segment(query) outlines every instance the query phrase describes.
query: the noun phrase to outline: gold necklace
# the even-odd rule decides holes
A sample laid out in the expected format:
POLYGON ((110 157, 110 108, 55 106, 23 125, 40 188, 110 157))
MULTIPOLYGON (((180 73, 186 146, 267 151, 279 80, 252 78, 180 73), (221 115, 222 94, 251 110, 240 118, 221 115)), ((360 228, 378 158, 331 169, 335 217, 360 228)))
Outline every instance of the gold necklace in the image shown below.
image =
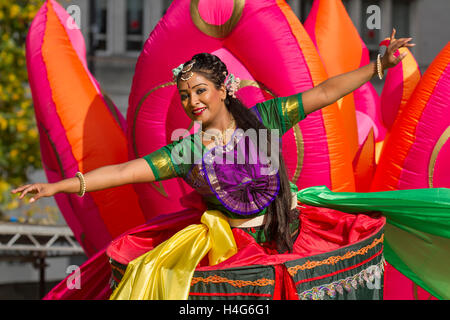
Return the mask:
POLYGON ((202 130, 201 133, 202 138, 206 140, 212 140, 216 141, 216 137, 217 139, 217 141, 223 145, 225 144, 225 139, 226 131, 230 129, 234 129, 235 127, 235 121, 233 118, 227 128, 218 133, 220 135, 208 133, 202 130))

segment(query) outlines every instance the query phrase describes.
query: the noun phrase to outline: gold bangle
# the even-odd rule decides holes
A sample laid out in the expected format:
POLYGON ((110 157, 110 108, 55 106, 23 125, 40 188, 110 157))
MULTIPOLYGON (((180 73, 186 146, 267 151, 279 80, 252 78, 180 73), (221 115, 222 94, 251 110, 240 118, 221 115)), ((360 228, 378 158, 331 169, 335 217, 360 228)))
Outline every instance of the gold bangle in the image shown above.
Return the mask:
POLYGON ((86 191, 86 186, 84 177, 82 173, 81 172, 77 172, 76 175, 80 181, 80 191, 78 193, 79 196, 82 197, 83 197, 86 191))
POLYGON ((378 76, 380 80, 382 80, 384 76, 384 71, 382 69, 381 58, 381 54, 378 54, 377 57, 377 62, 376 64, 377 68, 376 66, 378 76))

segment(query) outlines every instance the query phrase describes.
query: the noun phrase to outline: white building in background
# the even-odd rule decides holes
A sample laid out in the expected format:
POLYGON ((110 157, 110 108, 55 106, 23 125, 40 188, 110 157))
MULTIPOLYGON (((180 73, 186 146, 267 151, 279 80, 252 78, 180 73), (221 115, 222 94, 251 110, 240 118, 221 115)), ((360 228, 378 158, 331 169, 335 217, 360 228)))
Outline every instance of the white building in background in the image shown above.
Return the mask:
MULTIPOLYGON (((143 45, 156 24, 173 1, 166 0, 59 0, 60 4, 66 9, 75 4, 80 12, 79 20, 86 43, 89 65, 95 77, 106 92, 125 116, 136 62, 143 45)), ((448 20, 450 13, 450 0, 342 0, 352 20, 370 51, 373 58, 378 51, 378 43, 384 38, 389 36, 393 27, 397 28, 397 37, 413 36, 416 47, 411 49, 423 72, 450 39, 448 20), (367 25, 368 14, 366 9, 372 5, 378 5, 381 13, 381 25, 379 30, 368 30, 367 25)), ((30 264, 13 263, 0 260, 0 299, 7 297, 19 298, 22 293, 12 294, 16 284, 25 283, 37 283, 39 279, 39 271, 30 264)), ((56 258, 47 260, 49 265, 46 272, 48 282, 65 278, 69 265, 81 264, 84 260, 82 256, 71 258, 56 258)), ((312 7, 313 0, 287 0, 289 5, 303 23, 312 7)), ((45 175, 42 171, 35 173, 31 179, 35 181, 45 181, 45 175)), ((382 82, 374 80, 375 87, 380 90, 382 82)), ((57 206, 52 199, 48 199, 51 205, 57 206)), ((21 287, 21 292, 28 290, 21 287)), ((22 295, 25 299, 31 297, 22 295)))

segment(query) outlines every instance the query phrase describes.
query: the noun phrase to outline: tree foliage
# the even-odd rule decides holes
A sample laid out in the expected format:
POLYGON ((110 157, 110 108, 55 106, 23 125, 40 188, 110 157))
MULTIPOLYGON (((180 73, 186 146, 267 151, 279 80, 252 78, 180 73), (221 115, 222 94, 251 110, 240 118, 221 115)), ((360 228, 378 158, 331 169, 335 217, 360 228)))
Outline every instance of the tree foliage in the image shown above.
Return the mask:
POLYGON ((40 0, 24 0, 18 1, 0 0, 0 210, 9 210, 17 208, 19 204, 17 197, 11 195, 10 190, 28 181, 28 175, 34 170, 41 167, 38 132, 35 119, 32 99, 28 83, 25 53, 25 42, 28 29, 36 13, 44 1, 40 0))

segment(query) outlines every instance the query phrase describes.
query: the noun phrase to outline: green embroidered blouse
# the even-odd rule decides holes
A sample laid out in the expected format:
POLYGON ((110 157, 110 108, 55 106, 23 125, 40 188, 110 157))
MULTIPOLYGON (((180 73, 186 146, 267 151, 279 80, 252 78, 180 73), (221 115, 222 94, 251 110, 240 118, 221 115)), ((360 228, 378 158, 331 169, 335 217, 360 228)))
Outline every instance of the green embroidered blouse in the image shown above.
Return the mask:
MULTIPOLYGON (((205 179, 201 165, 201 161, 203 156, 208 149, 202 144, 199 134, 191 134, 191 135, 167 145, 143 157, 147 162, 152 170, 157 181, 178 177, 183 179, 192 187, 203 196, 208 208, 218 210, 226 214, 231 218, 248 218, 264 214, 267 208, 255 214, 243 216, 230 211, 226 209, 213 193, 205 179)), ((280 138, 297 123, 306 117, 304 112, 301 93, 289 96, 272 99, 255 105, 250 110, 254 112, 266 128, 279 131, 280 138)), ((291 183, 291 191, 297 193, 298 189, 295 184, 291 183)))

